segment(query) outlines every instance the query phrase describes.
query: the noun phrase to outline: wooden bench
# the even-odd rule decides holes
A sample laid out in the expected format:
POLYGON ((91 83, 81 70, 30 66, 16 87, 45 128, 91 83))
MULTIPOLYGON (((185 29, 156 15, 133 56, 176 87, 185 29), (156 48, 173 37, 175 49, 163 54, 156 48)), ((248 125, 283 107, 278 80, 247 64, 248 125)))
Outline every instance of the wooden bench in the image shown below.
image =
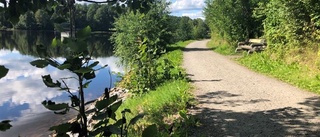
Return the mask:
POLYGON ((266 39, 248 39, 247 41, 243 42, 239 42, 235 51, 236 52, 243 50, 247 51, 248 53, 249 54, 255 52, 260 52, 264 50, 267 46, 267 44, 265 40, 266 39))

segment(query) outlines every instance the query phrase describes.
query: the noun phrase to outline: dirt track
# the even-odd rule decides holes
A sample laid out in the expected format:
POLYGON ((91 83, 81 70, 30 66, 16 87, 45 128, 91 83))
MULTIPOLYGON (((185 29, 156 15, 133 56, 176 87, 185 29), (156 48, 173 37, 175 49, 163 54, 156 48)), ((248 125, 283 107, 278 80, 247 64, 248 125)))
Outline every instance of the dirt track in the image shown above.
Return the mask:
POLYGON ((188 45, 184 51, 184 61, 183 65, 196 88, 194 93, 200 104, 190 111, 200 119, 202 126, 193 130, 192 136, 198 137, 235 136, 247 137, 248 136, 269 136, 273 137, 280 136, 320 136, 320 96, 307 92, 280 81, 262 75, 251 71, 224 56, 215 53, 210 49, 206 47, 207 40, 194 42, 188 45))

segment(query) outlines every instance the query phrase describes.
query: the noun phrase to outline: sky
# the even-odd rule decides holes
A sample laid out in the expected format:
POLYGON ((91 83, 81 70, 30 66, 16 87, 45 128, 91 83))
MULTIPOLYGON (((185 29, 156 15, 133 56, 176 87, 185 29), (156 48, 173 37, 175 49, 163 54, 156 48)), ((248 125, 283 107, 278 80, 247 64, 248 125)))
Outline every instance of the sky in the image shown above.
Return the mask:
MULTIPOLYGON (((204 14, 203 16, 202 10, 205 5, 204 2, 206 0, 166 0, 171 3, 170 7, 171 15, 180 16, 188 16, 193 19, 199 18, 204 19, 204 14)), ((102 0, 98 0, 96 1, 100 1, 102 0)), ((2 6, 1 4, 0 6, 2 6)))
POLYGON ((180 16, 188 16, 193 19, 199 18, 204 19, 203 10, 202 10, 205 5, 204 0, 166 0, 168 1, 172 2, 171 3, 170 7, 171 15, 180 16))
MULTIPOLYGON (((203 16, 202 10, 205 5, 204 0, 166 0, 167 2, 171 2, 171 5, 169 6, 171 13, 171 15, 178 16, 188 16, 193 19, 199 18, 204 19, 204 14, 203 16)), ((98 1, 105 1, 103 0, 95 0, 98 1)))

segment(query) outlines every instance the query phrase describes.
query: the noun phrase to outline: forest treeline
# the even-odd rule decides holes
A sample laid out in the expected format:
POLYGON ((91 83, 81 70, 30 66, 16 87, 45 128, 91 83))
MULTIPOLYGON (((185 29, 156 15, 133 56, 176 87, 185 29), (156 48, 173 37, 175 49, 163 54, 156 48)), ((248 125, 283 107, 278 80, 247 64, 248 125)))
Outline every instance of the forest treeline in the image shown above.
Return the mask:
POLYGON ((211 30, 212 34, 216 34, 221 38, 225 39, 230 45, 235 46, 237 42, 250 38, 266 38, 268 45, 268 54, 274 59, 282 59, 288 63, 299 62, 310 62, 310 66, 317 64, 318 55, 317 55, 320 37, 320 1, 316 0, 206 0, 206 7, 204 11, 205 16, 211 30))
MULTIPOLYGON (((123 11, 116 10, 112 5, 102 4, 75 4, 75 25, 77 29, 83 28, 89 25, 93 31, 114 31, 114 26, 115 18, 119 17, 123 11)), ((4 15, 0 15, 0 29, 30 30, 53 30, 56 28, 65 28, 67 31, 69 28, 70 21, 64 22, 64 17, 61 17, 59 13, 55 12, 51 12, 43 9, 39 9, 34 12, 30 10, 23 14, 19 16, 19 19, 17 23, 13 25, 4 15), (60 26, 55 26, 58 22, 60 26)), ((200 39, 208 37, 209 28, 202 19, 192 19, 186 16, 182 17, 173 16, 169 15, 167 18, 168 30, 166 31, 170 31, 172 35, 172 43, 174 42, 192 39, 200 39)), ((158 27, 156 26, 150 26, 153 27, 158 27)), ((5 13, 0 13, 1 14, 5 13)))

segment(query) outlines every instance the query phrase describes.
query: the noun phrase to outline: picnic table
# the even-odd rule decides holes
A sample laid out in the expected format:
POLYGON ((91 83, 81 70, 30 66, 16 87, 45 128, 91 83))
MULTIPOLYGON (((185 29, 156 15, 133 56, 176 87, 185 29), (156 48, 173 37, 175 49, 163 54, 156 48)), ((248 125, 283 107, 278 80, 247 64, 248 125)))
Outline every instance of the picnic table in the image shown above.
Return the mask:
POLYGON ((244 42, 239 42, 235 51, 236 52, 238 52, 244 50, 248 52, 248 54, 255 52, 260 52, 264 50, 267 46, 266 40, 264 39, 249 39, 244 42))

